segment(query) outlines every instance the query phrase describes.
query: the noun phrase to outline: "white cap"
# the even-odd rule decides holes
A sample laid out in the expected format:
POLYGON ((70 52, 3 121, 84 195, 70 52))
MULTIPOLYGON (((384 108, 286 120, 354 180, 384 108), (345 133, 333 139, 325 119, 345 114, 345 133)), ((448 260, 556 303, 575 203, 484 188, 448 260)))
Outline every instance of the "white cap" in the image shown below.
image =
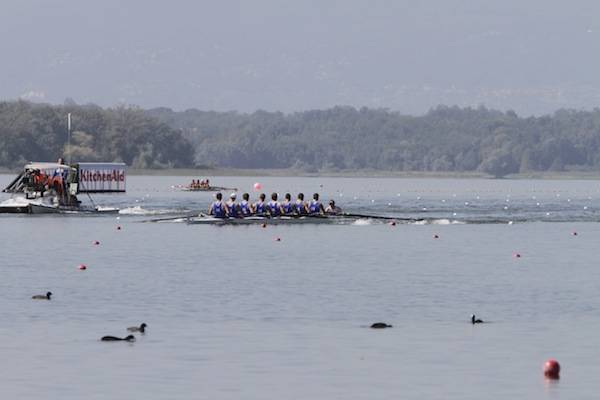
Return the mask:
POLYGON ((237 197, 236 193, 231 193, 229 197, 233 199, 235 199, 237 197))

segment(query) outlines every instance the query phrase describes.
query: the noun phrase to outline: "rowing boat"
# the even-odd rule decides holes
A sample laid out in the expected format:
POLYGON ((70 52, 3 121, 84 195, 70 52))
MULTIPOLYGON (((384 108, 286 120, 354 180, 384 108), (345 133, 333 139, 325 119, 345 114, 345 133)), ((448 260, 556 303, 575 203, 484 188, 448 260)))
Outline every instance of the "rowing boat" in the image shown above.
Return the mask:
POLYGON ((232 188, 215 186, 199 187, 195 187, 185 186, 180 188, 182 191, 197 192, 207 192, 228 191, 237 191, 237 188, 232 188))
POLYGON ((219 218, 211 216, 201 215, 200 216, 187 218, 187 224, 215 225, 242 225, 265 224, 273 225, 288 224, 292 225, 299 224, 346 224, 354 222, 358 219, 341 215, 319 215, 297 216, 282 216, 278 217, 254 216, 239 218, 228 217, 226 218, 219 218))

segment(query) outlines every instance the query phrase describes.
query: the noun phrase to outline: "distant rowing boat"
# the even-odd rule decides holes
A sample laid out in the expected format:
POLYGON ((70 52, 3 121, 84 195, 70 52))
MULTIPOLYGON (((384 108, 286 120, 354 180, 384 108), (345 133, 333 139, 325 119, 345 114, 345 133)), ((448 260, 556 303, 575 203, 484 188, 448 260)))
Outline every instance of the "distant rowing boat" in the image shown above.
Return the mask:
POLYGON ((216 186, 195 187, 187 186, 178 186, 178 187, 181 191, 198 192, 207 192, 228 191, 237 191, 238 189, 236 188, 232 188, 216 186))

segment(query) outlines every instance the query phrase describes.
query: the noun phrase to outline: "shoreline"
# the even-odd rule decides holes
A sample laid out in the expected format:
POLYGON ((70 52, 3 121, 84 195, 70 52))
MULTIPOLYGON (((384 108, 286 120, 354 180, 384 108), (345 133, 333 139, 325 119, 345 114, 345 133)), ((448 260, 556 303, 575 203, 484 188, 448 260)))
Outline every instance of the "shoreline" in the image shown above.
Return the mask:
POLYGON ((377 171, 371 170, 355 171, 319 172, 313 173, 288 169, 243 169, 216 168, 212 169, 128 169, 128 175, 170 176, 197 176, 201 178, 208 177, 229 177, 233 176, 248 177, 307 177, 372 178, 422 179, 478 179, 501 180, 600 180, 600 171, 576 171, 554 172, 533 172, 514 174, 501 178, 496 178, 490 175, 476 171, 470 172, 392 171, 377 171))
MULTIPOLYGON (((132 176, 189 176, 202 178, 207 177, 230 177, 234 176, 247 177, 315 177, 364 178, 428 179, 463 179, 518 180, 600 180, 600 171, 575 171, 553 172, 533 172, 512 174, 502 178, 495 178, 487 174, 474 171, 470 172, 394 171, 359 170, 353 171, 311 172, 299 171, 288 169, 246 169, 224 168, 210 168, 152 169, 138 169, 128 168, 127 173, 132 176)), ((21 169, 13 169, 0 167, 0 174, 11 175, 19 173, 21 169)))

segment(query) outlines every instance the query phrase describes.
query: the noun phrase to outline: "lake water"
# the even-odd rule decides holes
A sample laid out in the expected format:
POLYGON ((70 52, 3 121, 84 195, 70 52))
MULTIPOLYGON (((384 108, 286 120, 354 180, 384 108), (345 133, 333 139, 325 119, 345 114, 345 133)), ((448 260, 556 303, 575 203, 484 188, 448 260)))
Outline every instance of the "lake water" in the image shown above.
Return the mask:
MULTIPOLYGON (((525 398, 530 399, 596 399, 597 393, 600 317, 600 182, 592 181, 479 180, 214 177, 212 183, 250 191, 254 182, 262 182, 265 192, 321 192, 326 199, 334 198, 346 211, 426 219, 425 223, 391 225, 363 220, 350 225, 208 226, 141 221, 207 208, 211 194, 178 192, 170 186, 188 183, 191 177, 130 177, 127 195, 94 196, 95 203, 122 207, 121 216, 0 216, 0 317, 0 379, 3 398, 22 399, 378 399, 382 398, 439 399, 525 398), (126 336, 126 327, 146 322, 148 331, 133 343, 98 341, 104 335, 126 336), (545 381, 541 369, 545 359, 557 358, 563 367, 560 382, 545 381), (51 301, 33 301, 30 296, 51 290, 55 295, 51 301), (381 320, 395 327, 378 331, 365 327, 381 320), (491 323, 472 326, 469 321, 472 313, 491 323), (85 272, 76 268, 81 262, 89 267, 85 272)), ((10 176, 0 176, 0 185, 8 184, 10 176)))

